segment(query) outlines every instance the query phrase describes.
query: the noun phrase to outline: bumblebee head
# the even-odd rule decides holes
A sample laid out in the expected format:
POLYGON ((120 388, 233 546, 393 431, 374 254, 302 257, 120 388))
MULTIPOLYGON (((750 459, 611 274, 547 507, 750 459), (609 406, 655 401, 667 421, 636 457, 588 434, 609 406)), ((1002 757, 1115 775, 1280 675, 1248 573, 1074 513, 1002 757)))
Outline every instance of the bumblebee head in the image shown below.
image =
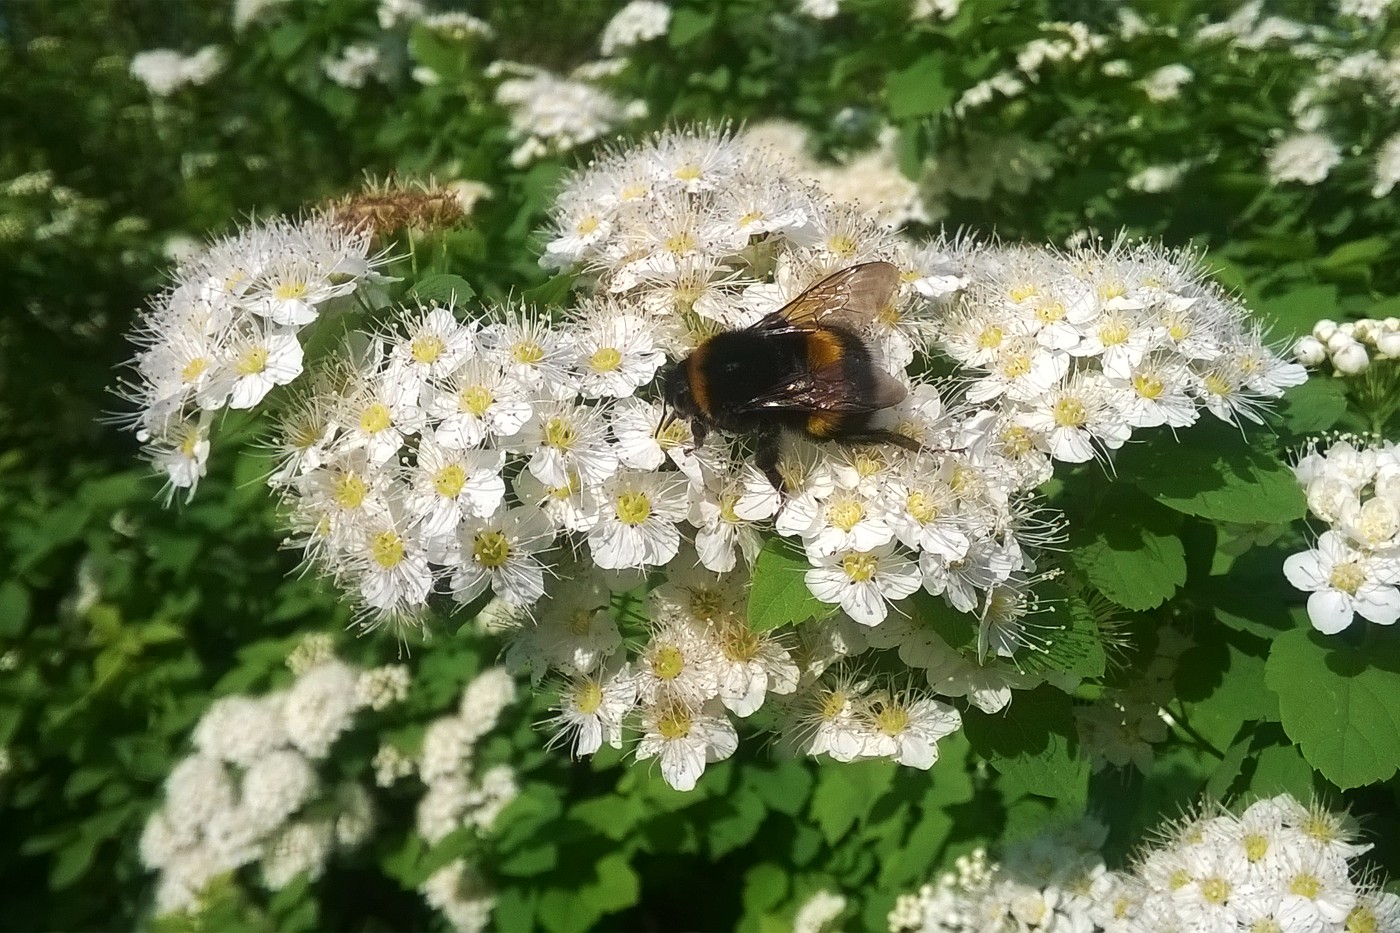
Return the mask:
POLYGON ((663 403, 669 415, 675 417, 692 418, 699 414, 691 389, 686 371, 683 367, 683 361, 669 361, 659 371, 663 403))

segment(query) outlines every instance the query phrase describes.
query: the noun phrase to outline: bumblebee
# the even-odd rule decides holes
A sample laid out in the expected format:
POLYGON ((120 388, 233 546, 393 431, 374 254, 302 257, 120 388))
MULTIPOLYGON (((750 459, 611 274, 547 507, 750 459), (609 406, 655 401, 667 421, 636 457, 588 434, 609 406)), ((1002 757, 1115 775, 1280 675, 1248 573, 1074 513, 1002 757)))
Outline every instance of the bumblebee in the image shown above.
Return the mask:
POLYGON ((918 451, 917 441, 872 425, 874 414, 898 404, 907 394, 904 385, 878 367, 869 348, 859 336, 865 324, 892 301, 898 282, 898 268, 887 262, 869 262, 842 269, 816 283, 786 305, 748 327, 716 334, 697 347, 686 359, 669 363, 661 372, 663 397, 669 416, 689 419, 697 445, 702 444, 710 428, 752 439, 755 462, 778 491, 784 488, 777 468, 784 431, 799 432, 815 440, 854 443, 890 443, 918 451))

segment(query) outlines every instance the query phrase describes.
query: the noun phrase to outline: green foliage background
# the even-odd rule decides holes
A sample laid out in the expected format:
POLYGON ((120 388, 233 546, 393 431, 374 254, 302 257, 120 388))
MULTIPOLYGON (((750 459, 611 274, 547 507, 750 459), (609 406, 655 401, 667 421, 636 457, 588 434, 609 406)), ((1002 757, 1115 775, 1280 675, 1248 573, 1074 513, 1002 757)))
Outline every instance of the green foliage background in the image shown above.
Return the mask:
MULTIPOLYGON (((561 171, 586 152, 511 169, 506 115, 493 102, 484 53, 421 33, 384 37, 369 2, 292 2, 235 36, 223 4, 158 0, 33 0, 0 7, 0 178, 49 170, 77 216, 62 236, 35 236, 61 205, 37 196, 0 195, 0 279, 9 298, 0 321, 0 649, 17 660, 0 674, 0 741, 12 763, 0 780, 0 926, 16 929, 105 929, 147 925, 150 887, 134 844, 194 723, 216 695, 271 688, 288 677, 281 661, 303 633, 334 633, 344 656, 371 666, 398 656, 392 634, 347 634, 348 612, 328 589, 292 574, 254 452, 215 460, 194 504, 166 509, 130 438, 101 422, 136 307, 163 283, 165 238, 227 230, 245 216, 285 212, 358 186, 363 172, 482 179, 494 192, 444 245, 447 267, 490 299, 542 285, 533 235, 561 171), (188 50, 221 43, 229 64, 211 84, 157 100, 127 74, 131 54, 158 45, 188 50), (328 82, 318 62, 349 41, 397 43, 400 68, 354 92, 328 82), (423 87, 408 77, 413 62, 430 63, 445 80, 423 87)), ((1378 866, 1400 872, 1400 784, 1400 638, 1361 624, 1329 641, 1313 633, 1279 566, 1304 541, 1304 501, 1281 456, 1312 433, 1334 427, 1394 429, 1353 406, 1339 382, 1316 379, 1291 393, 1265 432, 1206 427, 1124 449, 1111 476, 1092 464, 1056 477, 1050 499, 1070 517, 1069 566, 1117 606, 1134 640, 1119 666, 1088 650, 1076 698, 1048 687, 1018 697, 1005 717, 971 713, 928 775, 878 761, 839 766, 776 760, 756 742, 708 771, 694 794, 671 792, 654 771, 605 755, 583 764, 543 750, 540 704, 520 714, 492 751, 521 770, 525 789, 485 851, 453 836, 430 852, 411 834, 412 799, 386 794, 379 834, 360 858, 267 900, 230 885, 208 921, 212 928, 422 928, 438 923, 411 890, 433 869, 469 848, 494 880, 499 928, 781 929, 806 895, 826 885, 853 897, 849 925, 880 930, 892 902, 965 851, 1090 809, 1111 824, 1111 852, 1121 858, 1147 829, 1202 795, 1321 794, 1369 819, 1378 866), (1162 626, 1192 634, 1170 711, 1179 722, 1148 772, 1090 769, 1074 736, 1072 705, 1132 682, 1162 626)), ((1395 198, 1372 199, 1367 158, 1348 158, 1321 187, 1272 186, 1262 154, 1291 122, 1286 106, 1313 66, 1280 47, 1245 56, 1224 46, 1192 50, 1193 80, 1173 106, 1152 106, 1130 80, 1107 81, 1094 61, 1060 64, 1025 95, 955 120, 947 109, 964 89, 1006 66, 1049 20, 1081 20, 1113 33, 1113 5, 1073 0, 967 0, 952 21, 909 27, 904 3, 847 0, 837 21, 817 22, 769 0, 679 1, 668 36, 636 50, 617 87, 650 105, 649 125, 785 117, 806 125, 829 158, 865 149, 885 121, 898 128, 901 166, 912 178, 977 135, 1033 139, 1053 168, 1046 181, 979 200, 950 198, 947 225, 1056 244, 1086 226, 1207 246, 1211 265, 1286 337, 1322 318, 1383 317, 1400 309, 1400 215, 1395 198), (1175 193, 1143 195, 1124 184, 1142 166, 1197 159, 1175 193)), ((497 33, 492 56, 564 68, 587 58, 615 5, 596 0, 476 5, 497 33)), ((412 646, 413 693, 385 729, 420 730, 501 647, 462 619, 443 619, 429 643, 412 646)), ((1337 105, 1357 152, 1372 152, 1398 121, 1374 100, 1337 105)), ((1181 39, 1150 33, 1119 48, 1137 76, 1183 59, 1181 39)), ((1182 30, 1222 6, 1211 0, 1141 0, 1139 12, 1182 30)), ((779 625, 783 611, 779 552, 754 581, 760 624, 779 625)), ((1340 42, 1389 50, 1396 34, 1340 25, 1340 42)), ((1296 19, 1335 23, 1330 3, 1286 4, 1296 19)), ((374 744, 337 753, 363 772, 374 744)))

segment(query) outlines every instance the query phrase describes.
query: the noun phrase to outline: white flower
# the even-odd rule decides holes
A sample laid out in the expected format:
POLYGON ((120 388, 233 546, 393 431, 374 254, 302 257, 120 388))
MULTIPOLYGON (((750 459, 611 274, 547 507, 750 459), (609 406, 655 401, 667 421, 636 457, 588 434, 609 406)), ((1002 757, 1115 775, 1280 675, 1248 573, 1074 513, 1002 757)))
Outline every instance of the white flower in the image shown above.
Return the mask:
POLYGON ((217 46, 207 46, 188 57, 169 49, 157 49, 140 52, 133 56, 130 66, 130 73, 154 95, 164 97, 187 85, 203 85, 213 78, 223 67, 223 53, 217 46))
POLYGON ((821 933, 840 917, 847 905, 847 899, 843 896, 823 889, 818 891, 805 901, 798 910, 793 922, 793 933, 821 933))
POLYGON ((310 880, 315 880, 323 870, 332 850, 334 838, 332 824, 328 821, 299 821, 289 825, 276 837, 267 844, 261 865, 264 881, 270 890, 279 890, 287 886, 296 877, 303 874, 310 880))
POLYGON ((470 520, 461 526, 454 548, 438 556, 439 561, 454 568, 450 583, 452 596, 460 602, 469 602, 488 588, 505 601, 519 607, 532 606, 544 593, 544 567, 536 554, 552 545, 555 533, 543 515, 533 509, 515 508, 500 511, 487 518, 470 520))
POLYGON ((420 525, 421 534, 430 539, 454 532, 461 521, 467 518, 484 518, 494 514, 501 505, 505 495, 505 484, 500 474, 504 464, 502 451, 480 450, 451 450, 425 438, 419 443, 413 477, 413 492, 409 499, 409 510, 420 525))
POLYGON ((1341 151, 1337 144, 1323 134, 1314 132, 1295 134, 1283 140, 1268 153, 1268 172, 1273 183, 1298 182, 1308 185, 1320 184, 1341 161, 1341 151))
POLYGON ((866 625, 875 625, 884 620, 888 613, 887 601, 896 601, 910 595, 919 589, 922 582, 918 565, 895 552, 893 543, 872 550, 840 552, 818 558, 804 576, 808 588, 820 601, 838 604, 854 620, 866 625))
POLYGON ((1088 461, 1101 452, 1119 448, 1131 435, 1131 428, 1113 402, 1112 388, 1104 381, 1089 374, 1083 374, 1073 378, 1066 384, 1046 393, 1027 411, 1017 416, 1017 422, 1042 436, 1051 456, 1060 461, 1076 463, 1088 461))
POLYGON ((676 700, 665 700, 658 704, 644 708, 642 716, 643 735, 635 752, 638 761, 658 757, 662 775, 670 786, 679 791, 692 790, 708 763, 725 760, 737 749, 738 736, 719 703, 712 701, 698 707, 693 707, 676 700))
POLYGON ((1194 78, 1194 72, 1184 65, 1175 62, 1157 69, 1142 80, 1141 85, 1148 98, 1154 102, 1162 102, 1177 98, 1180 94, 1180 89, 1194 78))
POLYGON ((593 755, 605 742, 616 750, 622 747, 622 720, 634 707, 636 700, 636 684, 627 665, 622 664, 588 673, 576 674, 561 688, 557 715, 550 720, 558 729, 550 742, 571 744, 571 753, 576 757, 593 755))
POLYGON ((1382 145, 1376 155, 1374 163, 1375 183, 1371 192, 1373 197, 1378 198, 1387 196, 1400 180, 1400 132, 1388 138, 1382 145))
POLYGON ((537 406, 532 420, 523 428, 519 441, 520 446, 530 449, 529 472, 545 485, 555 487, 568 486, 575 475, 589 486, 605 482, 617 470, 617 455, 606 441, 606 429, 599 409, 561 402, 537 406))
POLYGON ((640 387, 651 381, 665 360, 665 354, 654 344, 655 327, 646 320, 602 305, 575 335, 573 348, 577 356, 580 392, 586 398, 612 397, 617 398, 630 396, 640 387))
POLYGON ((207 755, 247 768, 270 752, 287 744, 287 737, 280 715, 279 704, 269 699, 234 695, 217 699, 203 715, 195 729, 193 739, 196 747, 207 755))
POLYGON ((617 50, 630 48, 638 44, 665 35, 668 29, 671 17, 670 7, 659 0, 633 0, 618 11, 606 25, 599 41, 603 56, 612 56, 617 50))
POLYGON ((390 353, 390 367, 411 374, 411 380, 421 385, 432 379, 442 378, 450 374, 475 352, 473 329, 459 322, 451 307, 434 306, 403 317, 400 323, 405 332, 403 336, 395 338, 390 353))
POLYGON ((1334 634, 1348 627, 1356 614, 1378 624, 1390 625, 1400 618, 1400 590, 1393 584, 1400 583, 1400 563, 1391 558, 1370 557, 1348 546, 1340 532, 1328 531, 1320 536, 1315 549, 1291 556, 1284 561, 1284 574, 1296 589, 1312 593, 1308 600, 1308 613, 1313 626, 1323 634, 1334 634))
POLYGON ((587 534, 590 551, 598 567, 611 570, 663 565, 670 561, 679 550, 680 536, 677 524, 685 519, 688 511, 685 483, 678 475, 623 471, 608 480, 599 492, 602 505, 598 522, 587 534))
POLYGON ((517 380, 509 378, 501 367, 486 359, 470 359, 441 383, 424 388, 425 408, 434 422, 434 438, 441 446, 457 449, 479 446, 488 438, 510 438, 516 436, 533 413, 529 390, 517 380))
POLYGON ((289 742, 313 760, 325 758, 333 742, 352 725, 359 706, 357 685, 360 673, 343 662, 331 660, 314 667, 298 678, 286 694, 282 704, 282 718, 289 742))
POLYGON ((367 606, 385 616, 403 613, 410 615, 425 603, 433 584, 433 575, 429 565, 428 545, 417 530, 407 527, 404 521, 390 511, 367 517, 360 527, 352 556, 353 575, 358 577, 359 593, 367 606))
POLYGON ((256 319, 251 319, 230 334, 220 352, 218 364, 198 393, 201 407, 214 410, 225 405, 233 409, 247 409, 256 406, 274 386, 288 384, 301 374, 303 366, 303 350, 294 332, 281 328, 264 325, 256 319))
POLYGON ((655 625, 648 642, 641 649, 636 670, 636 680, 639 699, 644 703, 659 704, 668 698, 674 698, 686 705, 698 706, 718 695, 721 654, 719 647, 683 618, 668 618, 655 625))
POLYGON ((353 43, 343 48, 339 56, 323 56, 321 60, 322 71, 333 82, 346 88, 362 88, 378 69, 380 64, 380 54, 377 46, 366 43, 353 43))
POLYGON ((927 771, 938 758, 937 740, 955 732, 961 725, 960 714, 949 705, 913 692, 892 692, 881 690, 867 699, 864 712, 870 728, 863 752, 866 757, 888 757, 904 765, 927 771))
POLYGON ((777 695, 790 694, 796 690, 799 682, 799 669, 784 646, 767 633, 754 633, 743 617, 729 615, 713 622, 706 635, 718 644, 720 651, 715 663, 718 674, 719 698, 726 708, 741 718, 749 716, 762 706, 769 691, 777 695))
POLYGON ((858 714, 868 686, 849 674, 818 682, 800 692, 794 705, 789 737, 799 751, 812 756, 827 754, 837 762, 851 762, 862 755, 869 732, 858 714))
POLYGON ((633 397, 618 399, 612 409, 611 424, 617 456, 623 465, 641 470, 655 470, 669 459, 684 471, 689 469, 695 458, 692 432, 688 420, 681 418, 670 418, 663 424, 663 410, 660 405, 633 397))
POLYGON ((271 753, 252 764, 245 772, 239 809, 248 826, 261 833, 266 833, 280 825, 315 794, 318 784, 315 773, 309 761, 299 753, 288 749, 271 753))

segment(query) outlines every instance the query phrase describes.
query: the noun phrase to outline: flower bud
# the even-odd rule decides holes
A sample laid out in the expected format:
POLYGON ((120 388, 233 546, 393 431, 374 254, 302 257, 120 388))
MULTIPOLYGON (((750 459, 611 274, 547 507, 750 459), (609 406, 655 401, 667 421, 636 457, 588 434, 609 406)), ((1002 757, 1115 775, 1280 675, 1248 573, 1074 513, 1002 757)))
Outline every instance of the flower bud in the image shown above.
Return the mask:
POLYGON ((1336 330, 1324 342, 1330 354, 1334 354, 1349 346, 1356 345, 1356 341, 1351 335, 1340 330, 1336 330))
POLYGON ((1321 341, 1311 336, 1305 336, 1297 341, 1293 349, 1295 360, 1306 367, 1316 367, 1323 363, 1327 358, 1326 348, 1321 341))
POLYGON ((1400 357, 1400 332, 1386 332, 1377 337, 1375 343, 1379 358, 1389 358, 1400 357))
POLYGON ((1361 344, 1354 342, 1333 353, 1332 360, 1335 369, 1344 375, 1357 375, 1369 368, 1370 360, 1365 349, 1361 344))
POLYGON ((1329 319, 1322 319, 1315 324, 1312 331, 1313 336, 1324 343, 1337 331, 1337 326, 1336 322, 1329 319))

